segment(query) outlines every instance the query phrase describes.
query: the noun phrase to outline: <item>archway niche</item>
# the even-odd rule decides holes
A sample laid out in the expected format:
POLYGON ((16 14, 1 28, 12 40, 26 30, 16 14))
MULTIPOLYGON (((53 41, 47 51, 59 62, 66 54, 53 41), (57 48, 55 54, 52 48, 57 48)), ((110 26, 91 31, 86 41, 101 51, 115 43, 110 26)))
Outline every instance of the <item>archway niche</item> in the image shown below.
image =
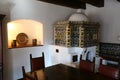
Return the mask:
MULTIPOLYGON (((16 45, 14 47, 17 47, 21 45, 17 42, 16 38, 17 39, 18 34, 23 33, 25 33, 26 34, 28 38, 26 39, 28 40, 26 44, 23 46, 32 46, 33 44, 33 39, 36 39, 37 41, 37 45, 43 45, 43 24, 40 22, 34 20, 22 19, 21 20, 17 20, 9 22, 7 25, 8 39, 8 48, 9 48, 13 47, 13 41, 16 41, 16 45)), ((24 36, 23 38, 23 44, 24 42, 24 36)), ((22 40, 22 37, 21 38, 22 40)))

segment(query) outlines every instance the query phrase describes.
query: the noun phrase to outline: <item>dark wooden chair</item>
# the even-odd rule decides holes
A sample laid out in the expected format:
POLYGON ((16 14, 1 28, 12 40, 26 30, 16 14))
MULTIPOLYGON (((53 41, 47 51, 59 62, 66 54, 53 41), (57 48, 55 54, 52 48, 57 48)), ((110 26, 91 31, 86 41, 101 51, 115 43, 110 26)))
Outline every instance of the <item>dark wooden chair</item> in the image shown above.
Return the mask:
POLYGON ((105 65, 102 64, 102 60, 104 59, 100 59, 100 63, 99 72, 100 78, 105 77, 109 78, 109 80, 120 80, 120 77, 119 74, 120 76, 119 67, 118 68, 116 67, 105 65))
POLYGON ((94 57, 92 62, 88 60, 82 60, 82 55, 80 55, 80 58, 79 69, 83 71, 94 72, 95 66, 95 57, 94 57))
POLYGON ((34 77, 31 77, 26 74, 24 66, 22 66, 22 68, 23 80, 38 80, 36 72, 34 72, 34 77))
POLYGON ((42 51, 42 56, 41 57, 37 57, 33 58, 32 55, 31 53, 30 55, 30 60, 31 72, 41 69, 45 68, 44 59, 44 53, 42 51))

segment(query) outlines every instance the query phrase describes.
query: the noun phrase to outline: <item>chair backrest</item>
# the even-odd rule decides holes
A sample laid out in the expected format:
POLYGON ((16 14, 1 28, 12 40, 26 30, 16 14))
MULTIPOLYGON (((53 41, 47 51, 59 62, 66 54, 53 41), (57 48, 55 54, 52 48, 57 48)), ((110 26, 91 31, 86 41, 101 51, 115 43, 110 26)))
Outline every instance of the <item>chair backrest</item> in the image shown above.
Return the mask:
POLYGON ((43 56, 39 57, 32 58, 32 54, 30 54, 30 60, 31 72, 41 69, 45 68, 44 59, 44 53, 42 51, 42 55, 43 56))
POLYGON ((110 77, 108 78, 119 80, 120 79, 119 72, 119 68, 114 67, 106 65, 103 65, 102 63, 102 59, 100 59, 100 65, 99 70, 99 74, 105 77, 110 77))
POLYGON ((22 66, 22 68, 23 80, 39 80, 37 79, 37 75, 38 74, 34 73, 34 77, 30 77, 26 74, 24 66, 22 66))
POLYGON ((81 70, 92 72, 94 72, 95 66, 95 57, 94 57, 92 62, 87 60, 82 60, 82 55, 80 55, 80 59, 79 68, 81 70))

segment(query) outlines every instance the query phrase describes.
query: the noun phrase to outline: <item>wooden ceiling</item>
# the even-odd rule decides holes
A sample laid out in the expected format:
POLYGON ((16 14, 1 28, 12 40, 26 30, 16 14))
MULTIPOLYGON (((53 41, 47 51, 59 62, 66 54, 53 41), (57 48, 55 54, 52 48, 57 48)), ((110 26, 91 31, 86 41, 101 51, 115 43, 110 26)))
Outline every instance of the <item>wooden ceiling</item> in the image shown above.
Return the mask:
MULTIPOLYGON (((86 3, 89 4, 90 4, 97 7, 104 7, 104 0, 39 0, 37 1, 41 1, 50 3, 63 6, 74 8, 76 9, 81 8, 82 9, 86 9, 86 3)), ((120 0, 117 0, 119 1, 120 1, 120 0)))

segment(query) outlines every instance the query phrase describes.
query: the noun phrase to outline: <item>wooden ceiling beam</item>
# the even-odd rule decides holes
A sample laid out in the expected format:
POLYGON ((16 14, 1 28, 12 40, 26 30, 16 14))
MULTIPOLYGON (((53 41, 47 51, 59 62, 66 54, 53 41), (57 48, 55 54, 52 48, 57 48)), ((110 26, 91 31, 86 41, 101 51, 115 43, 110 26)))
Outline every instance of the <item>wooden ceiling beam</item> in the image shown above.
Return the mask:
MULTIPOLYGON (((104 7, 104 0, 79 0, 81 1, 92 5, 98 7, 104 7)), ((119 1, 120 1, 120 0, 117 0, 119 1)))
POLYGON ((116 0, 119 1, 120 3, 120 0, 116 0))
POLYGON ((77 9, 79 8, 84 9, 86 9, 86 3, 84 2, 79 1, 81 0, 37 0, 40 1, 46 2, 50 3, 63 6, 69 7, 77 9))
MULTIPOLYGON (((104 7, 104 0, 39 0, 37 1, 41 1, 50 3, 63 6, 74 8, 76 9, 81 8, 82 9, 86 9, 86 3, 90 4, 97 7, 104 7)), ((120 1, 120 0, 116 0, 119 1, 120 1)))

